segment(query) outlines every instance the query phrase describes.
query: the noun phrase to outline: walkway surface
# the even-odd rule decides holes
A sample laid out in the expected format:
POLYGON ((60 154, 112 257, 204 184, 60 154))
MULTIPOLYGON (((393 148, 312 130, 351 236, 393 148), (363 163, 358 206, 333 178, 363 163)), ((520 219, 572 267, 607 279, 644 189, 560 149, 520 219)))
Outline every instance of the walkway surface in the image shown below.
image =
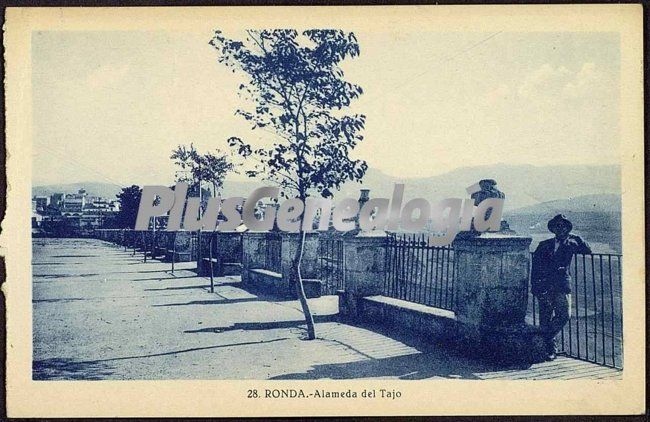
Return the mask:
POLYGON ((551 362, 510 369, 497 368, 454 355, 435 345, 338 322, 336 296, 330 296, 309 300, 317 322, 317 340, 307 342, 299 302, 247 292, 240 287, 239 277, 216 277, 215 293, 209 293, 209 278, 198 277, 190 269, 194 263, 177 264, 173 275, 170 270, 172 264, 149 260, 144 264, 141 253, 136 256, 115 245, 94 239, 33 239, 33 273, 34 379, 352 379, 359 378, 410 379, 446 378, 463 379, 510 379, 605 378, 620 377, 620 371, 564 357, 551 362))

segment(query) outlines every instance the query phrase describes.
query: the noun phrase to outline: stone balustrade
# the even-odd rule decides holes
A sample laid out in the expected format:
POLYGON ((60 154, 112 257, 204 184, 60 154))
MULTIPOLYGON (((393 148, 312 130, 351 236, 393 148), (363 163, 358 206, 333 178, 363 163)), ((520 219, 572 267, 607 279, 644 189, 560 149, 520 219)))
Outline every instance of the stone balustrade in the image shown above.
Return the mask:
POLYGON ((205 232, 202 234, 199 258, 197 265, 199 275, 209 275, 211 271, 214 276, 240 275, 242 270, 242 243, 243 233, 233 231, 231 232, 205 232))
MULTIPOLYGON (((242 246, 242 282, 253 287, 263 287, 279 295, 290 297, 295 297, 295 286, 292 276, 293 262, 296 256, 300 240, 300 233, 266 232, 248 232, 243 235, 242 246)), ((321 282, 318 278, 319 272, 319 233, 306 233, 301 268, 301 273, 307 297, 319 297, 321 293, 321 282)))
MULTIPOLYGON (((457 272, 455 278, 455 308, 453 312, 382 296, 386 274, 386 233, 353 233, 343 236, 343 273, 345 288, 339 292, 340 315, 344 318, 392 324, 401 331, 409 330, 433 339, 450 343, 455 347, 493 360, 537 360, 544 355, 544 343, 538 329, 525 323, 528 294, 529 245, 532 239, 508 234, 486 233, 474 236, 459 236, 453 243, 457 272)), ((299 234, 271 232, 218 232, 204 233, 196 254, 198 272, 202 275, 209 274, 212 267, 213 275, 241 274, 243 286, 264 287, 279 295, 296 297, 292 277, 292 265, 300 239, 299 234), (212 266, 209 260, 210 236, 212 236, 212 266)), ((303 280, 308 297, 319 296, 321 291, 319 244, 319 233, 306 234, 301 270, 303 280)), ((171 233, 160 231, 156 235, 156 244, 167 251, 166 258, 175 247, 176 261, 187 260, 191 254, 192 234, 188 232, 171 233)), ((101 239, 123 245, 129 248, 141 248, 154 242, 153 233, 124 230, 96 230, 96 236, 101 239)))

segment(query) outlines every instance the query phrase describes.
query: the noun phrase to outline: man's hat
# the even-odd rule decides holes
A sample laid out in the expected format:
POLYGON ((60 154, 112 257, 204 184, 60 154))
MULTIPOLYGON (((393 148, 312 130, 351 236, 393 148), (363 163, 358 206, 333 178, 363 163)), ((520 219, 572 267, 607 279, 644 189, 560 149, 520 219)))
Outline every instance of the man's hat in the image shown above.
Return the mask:
POLYGON ((548 221, 547 226, 548 230, 554 233, 557 226, 563 223, 567 225, 569 229, 569 231, 571 231, 573 227, 571 221, 566 218, 563 214, 558 214, 550 220, 548 221))
POLYGON ((493 179, 483 179, 479 181, 479 185, 482 189, 486 189, 493 186, 496 186, 497 182, 493 179))

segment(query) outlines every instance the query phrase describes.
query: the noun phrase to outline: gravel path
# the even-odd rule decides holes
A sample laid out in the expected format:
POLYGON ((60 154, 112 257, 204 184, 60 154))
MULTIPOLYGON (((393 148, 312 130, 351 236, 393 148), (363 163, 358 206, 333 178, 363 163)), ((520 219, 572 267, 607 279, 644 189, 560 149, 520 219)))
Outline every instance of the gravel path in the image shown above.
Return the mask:
MULTIPOLYGON (((345 366, 363 360, 419 354, 415 348, 368 330, 336 322, 337 299, 334 295, 310 300, 318 324, 317 329, 320 338, 314 341, 303 341, 305 334, 299 302, 255 295, 239 288, 239 277, 217 277, 215 293, 209 293, 209 280, 188 270, 193 263, 178 264, 174 275, 170 273, 170 264, 157 261, 142 262, 141 255, 135 256, 112 244, 92 239, 35 239, 33 265, 34 379, 216 379, 327 378, 355 377, 365 370, 345 366), (314 373, 314 369, 333 364, 330 374, 314 373)), ((375 371, 365 376, 382 378, 396 376, 375 371)))
MULTIPOLYGON (((452 378, 475 379, 523 374, 516 371, 500 372, 479 363, 445 353, 444 349, 406 337, 390 336, 362 327, 337 322, 337 298, 331 295, 309 301, 317 323, 318 339, 307 342, 299 302, 249 292, 241 288, 239 277, 216 278, 215 293, 209 293, 209 278, 197 277, 190 269, 194 263, 177 264, 175 274, 170 274, 171 264, 157 261, 142 262, 141 255, 135 256, 115 245, 94 239, 33 239, 33 319, 34 335, 33 378, 39 380, 52 379, 81 380, 126 379, 346 379, 365 378, 396 379, 452 378)), ((574 360, 564 358, 570 365, 574 360)))

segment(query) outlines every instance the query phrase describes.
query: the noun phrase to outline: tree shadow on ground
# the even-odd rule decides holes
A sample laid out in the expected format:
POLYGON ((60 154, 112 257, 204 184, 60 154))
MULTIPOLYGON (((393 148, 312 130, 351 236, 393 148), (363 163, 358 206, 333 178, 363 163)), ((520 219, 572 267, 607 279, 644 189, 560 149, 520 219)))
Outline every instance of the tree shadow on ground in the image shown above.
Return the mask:
POLYGON ((76 301, 96 300, 96 298, 53 298, 49 299, 33 299, 32 302, 35 303, 56 303, 61 302, 66 303, 76 301))
POLYGON ((221 297, 220 299, 204 300, 198 300, 181 303, 172 303, 151 305, 155 307, 182 306, 195 305, 220 305, 250 302, 271 302, 276 303, 293 301, 294 299, 278 296, 261 289, 242 288, 241 282, 227 282, 225 283, 215 283, 215 288, 226 286, 234 287, 241 292, 249 295, 253 295, 252 297, 236 298, 231 299, 223 296, 217 292, 213 293, 221 297))
POLYGON ((214 349, 252 345, 282 341, 290 339, 287 337, 275 339, 225 344, 177 350, 166 352, 138 355, 92 360, 80 361, 64 358, 56 358, 33 361, 33 379, 37 380, 60 379, 85 380, 99 380, 109 378, 114 372, 114 367, 107 364, 109 362, 165 356, 214 349))
MULTIPOLYGON (((155 288, 143 289, 146 291, 156 291, 177 290, 200 289, 210 288, 209 284, 205 285, 199 285, 183 286, 171 287, 159 288, 155 288)), ((232 283, 215 283, 215 287, 229 286, 232 287, 240 287, 240 282, 234 282, 232 283)))
POLYGON ((201 289, 205 289, 211 287, 208 285, 192 285, 188 286, 180 286, 174 287, 158 288, 154 288, 144 289, 144 291, 158 291, 179 290, 184 290, 201 289))
POLYGON ((490 350, 484 350, 479 354, 473 353, 454 344, 447 342, 443 343, 437 342, 408 330, 397 330, 393 327, 375 322, 355 322, 353 325, 381 334, 420 350, 431 353, 443 353, 455 359, 464 361, 468 365, 472 365, 480 369, 485 372, 492 371, 519 370, 529 369, 533 364, 529 362, 502 362, 503 356, 495 356, 490 350))
POLYGON ((35 266, 46 266, 63 265, 67 266, 72 265, 80 265, 84 263, 82 262, 34 262, 30 265, 35 266))
MULTIPOLYGON (((305 324, 304 318, 299 320, 278 321, 243 323, 236 323, 230 326, 209 327, 193 330, 187 330, 183 333, 219 333, 240 330, 246 331, 267 330, 293 328, 304 328, 305 324)), ((334 322, 338 321, 338 317, 335 313, 330 315, 318 315, 314 316, 314 322, 317 323, 334 322)))
POLYGON ((280 375, 270 378, 274 380, 302 380, 325 379, 351 379, 385 377, 391 377, 403 380, 420 380, 438 377, 452 379, 479 379, 472 370, 472 366, 460 365, 456 361, 434 353, 415 353, 411 354, 378 359, 368 358, 351 362, 316 365, 305 372, 280 375))
POLYGON ((160 281, 175 280, 193 278, 197 278, 201 277, 197 275, 183 276, 174 276, 165 272, 166 271, 160 271, 160 273, 163 273, 167 276, 159 277, 145 278, 133 279, 129 281, 160 281))
POLYGON ((115 361, 162 356, 172 355, 197 351, 214 349, 232 347, 269 343, 287 340, 288 338, 277 338, 277 339, 254 341, 235 343, 223 344, 219 345, 199 347, 158 353, 111 358, 92 361, 88 362, 104 362, 115 361))
POLYGON ((258 302, 261 300, 257 297, 248 297, 250 298, 227 299, 227 298, 211 300, 198 300, 182 303, 178 303, 158 304, 150 305, 153 307, 169 307, 180 306, 203 305, 220 305, 240 303, 251 302, 258 302))
POLYGON ((113 374, 113 367, 98 361, 81 362, 66 358, 50 358, 52 359, 34 360, 32 367, 32 376, 33 380, 67 379, 75 380, 99 380, 104 379, 113 374))
MULTIPOLYGON (((433 378, 460 379, 469 379, 476 380, 481 378, 478 374, 492 371, 507 370, 518 370, 530 368, 530 364, 516 364, 502 365, 470 357, 446 344, 432 342, 430 339, 414 335, 412 332, 400 332, 377 323, 358 323, 352 324, 343 324, 351 327, 363 328, 399 342, 416 350, 416 352, 395 356, 375 358, 357 349, 353 341, 343 341, 336 339, 321 339, 341 345, 356 353, 359 359, 351 362, 324 364, 315 365, 305 372, 278 375, 272 378, 276 380, 345 379, 388 377, 406 380, 419 380, 433 378)), ((333 315, 329 317, 335 320, 338 315, 333 315)), ((318 334, 318 325, 316 329, 318 334)))
MULTIPOLYGON (((173 276, 172 272, 171 274, 171 269, 164 270, 160 269, 156 270, 146 270, 126 271, 116 271, 111 273, 162 273, 167 273, 173 276)), ((176 269, 177 272, 184 271, 188 271, 190 270, 186 270, 176 269)))
POLYGON ((100 275, 99 273, 88 273, 72 274, 66 273, 68 274, 34 274, 33 277, 37 277, 47 279, 72 278, 89 277, 94 277, 100 275))

